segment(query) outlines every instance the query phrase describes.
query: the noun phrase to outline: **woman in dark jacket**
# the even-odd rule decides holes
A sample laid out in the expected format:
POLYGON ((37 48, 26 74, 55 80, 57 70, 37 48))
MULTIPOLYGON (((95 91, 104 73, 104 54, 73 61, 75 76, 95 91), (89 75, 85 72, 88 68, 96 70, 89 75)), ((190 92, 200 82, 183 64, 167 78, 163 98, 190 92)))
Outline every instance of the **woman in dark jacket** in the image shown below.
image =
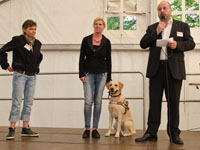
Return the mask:
POLYGON ((101 18, 96 18, 94 21, 93 25, 94 29, 94 33, 90 35, 85 37, 82 42, 81 47, 79 65, 79 77, 82 82, 83 82, 84 90, 85 101, 84 106, 84 110, 85 126, 86 130, 84 132, 82 136, 84 138, 88 138, 90 135, 90 126, 92 109, 92 105, 94 102, 93 121, 92 138, 100 138, 100 136, 97 130, 98 129, 98 125, 101 112, 102 99, 103 91, 105 87, 106 82, 109 82, 111 79, 111 45, 110 40, 105 37, 102 33, 105 27, 105 23, 103 19, 101 18))
POLYGON ((36 79, 36 74, 39 73, 39 65, 42 60, 42 55, 40 51, 41 46, 41 42, 35 38, 36 31, 37 25, 33 20, 27 20, 22 24, 23 35, 13 37, 11 41, 4 45, 0 50, 0 61, 2 69, 7 70, 10 72, 14 72, 13 75, 13 83, 12 102, 12 106, 9 119, 10 123, 9 132, 5 139, 14 139, 15 131, 15 127, 16 123, 19 119, 23 120, 23 126, 21 134, 23 136, 39 136, 39 134, 32 131, 29 127, 29 122, 30 118, 31 110, 33 103, 35 89, 36 79), (7 52, 13 51, 13 59, 12 66, 9 65, 7 58, 7 52), (23 97, 24 99, 23 109, 21 115, 20 119, 20 111, 21 104, 23 97))

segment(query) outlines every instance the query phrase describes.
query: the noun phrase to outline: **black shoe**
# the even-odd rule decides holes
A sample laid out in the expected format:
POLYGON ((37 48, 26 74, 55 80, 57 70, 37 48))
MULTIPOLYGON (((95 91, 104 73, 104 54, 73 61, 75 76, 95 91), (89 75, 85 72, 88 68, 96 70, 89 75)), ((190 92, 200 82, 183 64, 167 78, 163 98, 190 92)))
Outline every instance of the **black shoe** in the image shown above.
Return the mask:
POLYGON ((97 130, 93 130, 92 133, 92 137, 95 138, 100 138, 100 135, 97 130))
POLYGON ((138 138, 135 139, 136 142, 140 142, 151 141, 157 141, 157 136, 154 136, 149 133, 145 133, 142 137, 138 138))
POLYGON ((90 130, 85 130, 83 134, 82 133, 82 138, 89 138, 90 136, 90 130))
POLYGON ((7 136, 6 137, 7 140, 13 140, 14 138, 15 132, 15 128, 13 128, 9 127, 9 132, 7 136))
POLYGON ((29 128, 22 128, 21 136, 26 137, 37 137, 40 135, 38 133, 34 132, 29 128))
POLYGON ((170 140, 172 142, 176 144, 183 145, 184 144, 182 140, 179 136, 180 135, 175 135, 171 137, 170 140))

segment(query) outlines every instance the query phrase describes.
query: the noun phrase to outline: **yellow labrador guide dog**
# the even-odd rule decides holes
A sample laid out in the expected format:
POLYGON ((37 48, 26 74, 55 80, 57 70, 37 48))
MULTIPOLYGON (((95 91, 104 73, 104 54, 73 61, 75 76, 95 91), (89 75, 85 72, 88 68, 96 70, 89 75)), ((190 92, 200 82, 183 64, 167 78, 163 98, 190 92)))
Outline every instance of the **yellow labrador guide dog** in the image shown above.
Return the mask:
POLYGON ((112 131, 113 118, 114 120, 115 118, 115 124, 113 125, 115 132, 114 131, 115 137, 120 137, 120 133, 124 136, 130 136, 136 133, 134 127, 134 122, 132 118, 131 112, 128 106, 128 101, 126 101, 124 97, 121 93, 123 86, 123 85, 121 82, 111 81, 105 85, 108 88, 110 96, 111 96, 108 108, 109 110, 109 128, 105 136, 110 136, 112 131))

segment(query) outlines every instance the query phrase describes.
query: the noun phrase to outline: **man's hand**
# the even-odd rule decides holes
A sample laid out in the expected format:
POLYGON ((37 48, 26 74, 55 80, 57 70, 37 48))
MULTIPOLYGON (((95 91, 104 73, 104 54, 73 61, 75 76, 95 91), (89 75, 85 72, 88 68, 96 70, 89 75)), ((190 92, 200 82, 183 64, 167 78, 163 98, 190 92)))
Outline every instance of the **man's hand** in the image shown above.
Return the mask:
POLYGON ((161 21, 160 21, 158 25, 156 30, 158 35, 159 33, 160 35, 160 31, 161 33, 165 28, 166 27, 165 22, 161 21))
POLYGON ((173 42, 168 42, 168 47, 170 47, 172 49, 176 49, 177 45, 177 42, 175 41, 171 41, 173 42))

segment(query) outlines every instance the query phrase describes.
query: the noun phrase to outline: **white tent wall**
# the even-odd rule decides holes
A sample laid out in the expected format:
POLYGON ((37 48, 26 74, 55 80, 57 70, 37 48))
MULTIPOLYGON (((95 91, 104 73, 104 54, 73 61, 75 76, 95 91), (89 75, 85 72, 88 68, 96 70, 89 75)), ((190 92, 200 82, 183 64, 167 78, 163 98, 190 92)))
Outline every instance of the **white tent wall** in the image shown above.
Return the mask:
MULTIPOLYGON (((10 0, 0 5, 0 10, 1 18, 0 22, 1 26, 0 35, 4 35, 0 37, 0 44, 2 44, 9 40, 13 35, 21 33, 21 24, 27 19, 32 19, 36 21, 38 25, 38 30, 37 37, 41 40, 43 44, 80 44, 82 40, 83 36, 90 34, 93 29, 93 20, 97 17, 101 17, 107 20, 107 16, 113 15, 111 14, 107 15, 105 11, 105 0, 42 0, 10 0)), ((128 44, 139 43, 139 40, 142 35, 145 28, 147 24, 146 17, 147 7, 148 1, 146 0, 142 2, 138 0, 137 6, 137 10, 144 13, 137 15, 137 26, 137 30, 133 31, 123 31, 122 29, 118 31, 106 31, 104 32, 111 40, 113 44, 128 44)), ((118 14, 113 14, 116 16, 121 16, 118 14)), ((131 15, 135 15, 137 14, 129 14, 131 15)))
MULTIPOLYGON (((82 38, 87 35, 93 32, 92 24, 94 18, 99 16, 106 19, 104 12, 104 0, 15 0, 11 0, 0 5, 0 44, 4 44, 11 39, 12 36, 17 35, 21 33, 21 24, 28 18, 36 20, 38 24, 37 38, 41 40, 43 44, 42 52, 45 57, 41 65, 41 73, 48 72, 52 72, 56 73, 63 72, 78 72, 79 49, 82 38), (61 45, 65 45, 63 49, 61 45), (73 48, 69 48, 71 44, 73 48), (75 49, 73 46, 75 43, 75 49)), ((111 41, 113 49, 112 54, 112 71, 127 71, 129 72, 138 71, 145 75, 148 56, 148 51, 140 49, 138 44, 141 37, 145 32, 148 22, 147 15, 138 15, 138 22, 139 25, 137 31, 129 32, 123 32, 123 39, 121 39, 121 32, 110 32, 105 30, 104 33, 111 41), (119 46, 115 44, 120 44, 119 46)), ((31 126, 40 127, 55 127, 78 128, 84 127, 83 112, 84 100, 50 100, 35 100, 32 112, 31 121, 31 126)), ((37 75, 36 98, 67 98, 83 97, 83 88, 77 74, 73 75, 37 75)), ((136 129, 142 129, 147 120, 149 99, 148 94, 148 79, 144 78, 144 102, 140 99, 130 99, 129 102, 135 123, 136 129)), ((198 119, 200 116, 199 103, 195 102, 187 103, 181 101, 180 108, 180 129, 185 130, 193 128, 199 128, 200 120, 198 119)), ((118 80, 123 82, 125 86, 123 90, 125 97, 143 97, 143 80, 141 76, 137 74, 125 74, 121 75, 117 74, 113 74, 113 80, 118 80)), ((188 76, 186 81, 183 82, 183 86, 181 94, 181 100, 199 100, 200 95, 198 90, 193 86, 187 85, 191 82, 198 82, 200 77, 196 76, 188 76)), ((188 52, 185 55, 187 73, 200 73, 199 63, 200 57, 198 48, 194 51, 188 52)), ((12 76, 7 77, 0 77, 0 98, 3 99, 11 98, 12 88, 12 76)), ((0 126, 9 126, 8 120, 11 104, 11 100, 0 100, 0 126)), ((108 128, 108 100, 103 100, 102 111, 99 128, 108 128)), ((163 101, 162 120, 160 129, 166 129, 167 111, 166 102, 163 101)), ((147 0, 138 3, 138 9, 142 9, 143 3, 145 11, 150 7, 147 0)), ((104 98, 108 97, 106 88, 104 94, 104 98)), ((0 69, 0 74, 9 73, 0 69)), ((12 61, 11 53, 9 53, 9 61, 12 61)), ((157 0, 151 0, 152 3, 157 0)))
POLYGON ((103 17, 103 1, 101 0, 41 0, 10 0, 0 5, 0 10, 1 18, 0 22, 1 26, 0 35, 4 35, 0 37, 0 44, 4 43, 10 39, 13 35, 21 33, 21 24, 27 19, 31 19, 35 20, 38 24, 38 30, 37 37, 41 40, 43 44, 73 44, 80 43, 84 34, 85 35, 90 34, 92 29, 93 19, 97 17, 103 17))

